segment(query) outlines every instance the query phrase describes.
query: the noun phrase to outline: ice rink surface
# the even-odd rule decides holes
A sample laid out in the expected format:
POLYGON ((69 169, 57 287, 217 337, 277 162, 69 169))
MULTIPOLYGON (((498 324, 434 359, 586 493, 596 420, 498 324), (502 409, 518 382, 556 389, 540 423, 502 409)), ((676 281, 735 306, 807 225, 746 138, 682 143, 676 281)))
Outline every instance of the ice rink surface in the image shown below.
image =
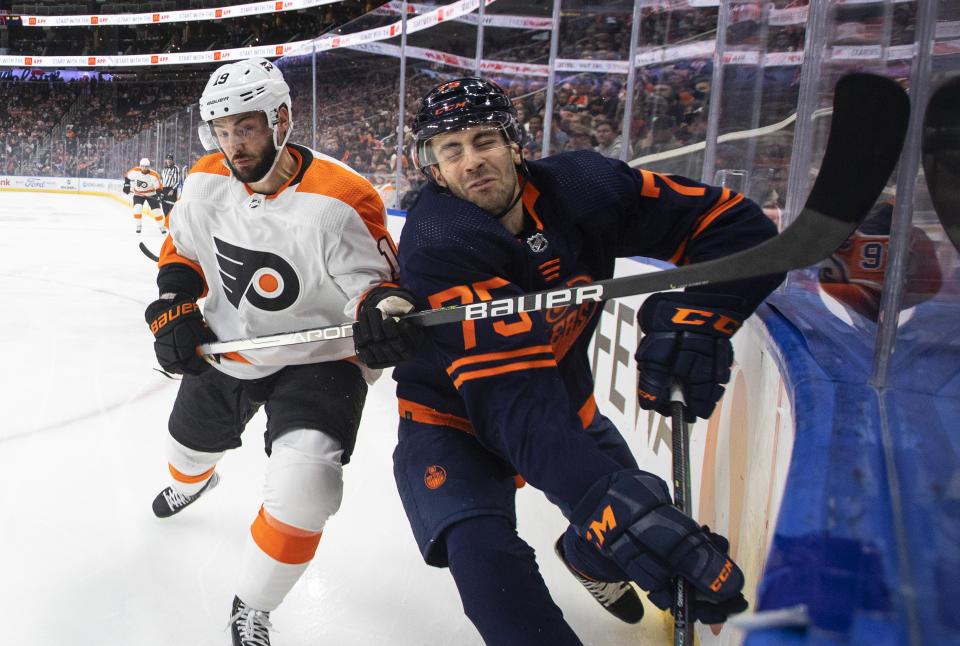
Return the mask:
MULTIPOLYGON (((224 646, 231 642, 226 628, 240 549, 259 506, 265 458, 262 437, 265 421, 261 413, 246 428, 244 447, 228 453, 217 468, 223 478, 218 489, 179 515, 160 521, 149 506, 168 479, 164 450, 167 418, 179 384, 156 371, 150 334, 142 310, 155 296, 155 266, 136 247, 141 239, 156 252, 163 239, 154 223, 144 220, 144 234, 136 236, 130 208, 106 197, 0 191, 0 351, 6 362, 0 390, 4 418, 0 424, 0 607, 3 615, 0 644, 22 646, 224 646)), ((450 574, 422 563, 394 485, 391 455, 397 434, 394 384, 387 372, 370 390, 353 459, 346 469, 343 507, 328 523, 317 556, 274 616, 273 646, 478 645, 481 639, 464 615, 450 574)), ((544 578, 570 624, 587 645, 667 644, 661 614, 650 608, 642 624, 630 627, 609 616, 566 571, 553 553, 552 543, 565 527, 565 519, 529 485, 518 492, 519 533, 535 548, 544 578)))

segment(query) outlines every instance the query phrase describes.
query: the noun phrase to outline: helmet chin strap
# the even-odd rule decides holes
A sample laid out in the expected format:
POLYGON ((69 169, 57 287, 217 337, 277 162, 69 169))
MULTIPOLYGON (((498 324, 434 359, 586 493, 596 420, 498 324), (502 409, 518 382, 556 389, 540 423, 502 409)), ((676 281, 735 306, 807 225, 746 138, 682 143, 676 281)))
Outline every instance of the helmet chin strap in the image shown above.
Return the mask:
POLYGON ((507 214, 517 203, 521 198, 527 181, 526 174, 521 175, 522 180, 514 197, 507 207, 506 207, 498 214, 493 217, 497 220, 499 220, 507 214))
POLYGON ((520 183, 516 194, 510 204, 497 215, 496 214, 495 219, 499 220, 511 210, 521 198, 527 182, 527 166, 523 157, 522 148, 519 149, 520 161, 517 167, 519 170, 521 177, 521 183, 520 183))

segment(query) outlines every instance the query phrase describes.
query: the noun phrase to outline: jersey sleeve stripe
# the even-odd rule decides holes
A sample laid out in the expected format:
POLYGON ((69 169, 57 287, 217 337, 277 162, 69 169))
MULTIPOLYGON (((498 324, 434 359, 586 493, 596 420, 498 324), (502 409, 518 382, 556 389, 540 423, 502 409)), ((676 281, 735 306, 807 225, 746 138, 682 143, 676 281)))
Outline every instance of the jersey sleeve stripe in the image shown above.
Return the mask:
POLYGON ((743 195, 738 193, 731 194, 729 189, 724 188, 720 198, 716 204, 705 213, 699 217, 695 224, 694 232, 687 238, 683 240, 674 253, 667 261, 673 264, 678 265, 685 264, 681 262, 686 250, 687 243, 698 235, 721 214, 740 202, 744 199, 743 195))
POLYGON ((578 411, 577 414, 584 428, 587 428, 592 422, 597 410, 597 404, 594 396, 592 393, 587 400, 578 411))
POLYGON ((735 193, 729 200, 716 206, 698 220, 691 238, 695 238, 717 218, 721 214, 741 202, 744 198, 743 194, 735 193))
POLYGON ((171 237, 167 236, 161 248, 159 255, 158 268, 161 268, 166 265, 176 263, 185 264, 197 272, 203 280, 204 286, 204 290, 200 297, 206 296, 208 289, 207 282, 203 270, 199 264, 189 259, 179 255, 171 237))
POLYGON ((543 345, 523 348, 507 352, 479 354, 463 357, 451 363, 446 372, 451 375, 465 365, 498 361, 536 354, 553 354, 553 348, 549 345, 543 345))
POLYGON ((695 197, 706 195, 706 188, 702 186, 692 187, 685 186, 670 178, 669 176, 657 173, 657 177, 667 185, 673 191, 682 195, 695 197))
POLYGON ((461 385, 467 381, 514 372, 539 368, 556 367, 556 362, 553 358, 545 360, 541 360, 520 362, 484 369, 467 372, 460 374, 453 382, 454 387, 459 389, 461 385))

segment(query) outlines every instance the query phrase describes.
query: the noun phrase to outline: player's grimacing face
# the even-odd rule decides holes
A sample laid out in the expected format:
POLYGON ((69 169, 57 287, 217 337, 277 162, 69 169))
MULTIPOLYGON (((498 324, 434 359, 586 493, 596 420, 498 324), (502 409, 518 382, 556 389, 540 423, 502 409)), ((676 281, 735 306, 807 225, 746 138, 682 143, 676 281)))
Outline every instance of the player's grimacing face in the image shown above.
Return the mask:
POLYGON ((521 162, 518 146, 508 141, 500 127, 475 126, 465 129, 438 134, 429 141, 437 161, 433 172, 438 184, 447 189, 455 196, 468 201, 493 214, 499 214, 509 206, 516 194, 517 186, 516 166, 521 162))
POLYGON ((258 111, 218 118, 212 122, 213 132, 231 170, 240 181, 247 183, 255 182, 264 176, 270 169, 273 164, 276 151, 273 141, 273 130, 267 125, 266 116, 258 111))

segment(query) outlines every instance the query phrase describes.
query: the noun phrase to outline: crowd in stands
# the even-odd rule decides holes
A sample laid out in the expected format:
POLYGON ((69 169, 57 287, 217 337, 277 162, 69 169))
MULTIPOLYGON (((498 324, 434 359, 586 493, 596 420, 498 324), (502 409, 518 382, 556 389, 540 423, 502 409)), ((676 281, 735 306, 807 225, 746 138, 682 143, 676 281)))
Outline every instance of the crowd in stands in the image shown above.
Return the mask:
MULTIPOLYGON (((6 53, 14 55, 123 55, 199 51, 291 42, 313 38, 373 10, 377 6, 372 0, 346 0, 313 8, 229 19, 138 25, 42 28, 24 26, 16 21, 7 21, 6 53)), ((121 11, 129 13, 136 11, 137 5, 129 2, 121 11)), ((80 3, 74 14, 87 13, 91 8, 80 3)), ((96 6, 92 14, 101 13, 102 7, 96 6)), ((243 4, 238 0, 233 4, 243 4)))
MULTIPOLYGON (((140 71, 64 83, 53 74, 0 79, 8 103, 0 106, 0 123, 5 141, 0 156, 4 173, 93 175, 104 171, 103 142, 129 140, 196 102, 210 69, 199 67, 177 72, 140 71), (42 145, 56 132, 54 145, 42 145)), ((712 57, 702 57, 662 63, 637 69, 630 120, 623 135, 627 90, 626 76, 595 72, 559 75, 553 89, 548 152, 591 148, 611 157, 635 158, 656 155, 705 140, 713 79, 712 57)), ((423 182, 406 155, 397 152, 399 78, 397 59, 349 50, 333 50, 313 61, 309 56, 279 61, 293 89, 294 140, 311 145, 357 169, 390 192, 401 164, 404 188, 423 182)), ((10 35, 10 50, 88 52, 184 51, 277 42, 314 36, 363 13, 345 32, 397 19, 382 10, 368 14, 378 3, 360 0, 296 12, 283 12, 242 19, 145 26, 132 35, 117 28, 108 39, 105 30, 59 29, 60 36, 36 41, 46 31, 23 28, 10 35)), ((757 83, 758 68, 746 68, 724 77, 721 132, 752 128, 785 118, 796 107, 796 68, 763 71, 762 83, 757 83), (759 103, 763 105, 763 124, 749 111, 734 107, 759 103)), ((632 14, 586 12, 563 16, 558 57, 599 60, 625 60, 629 54, 632 14)), ((715 7, 663 10, 646 6, 640 15, 639 46, 683 44, 716 39, 717 11, 715 7)), ((545 77, 497 75, 493 77, 514 100, 524 131, 524 156, 534 160, 542 155, 547 101, 545 77)), ((484 58, 527 63, 547 63, 550 32, 517 29, 486 29, 484 58)), ((761 27, 755 15, 737 15, 727 32, 727 44, 763 46, 769 51, 796 51, 803 48, 804 24, 761 27)), ((422 61, 408 62, 404 116, 406 146, 419 97, 437 82, 470 72, 422 61)), ((452 22, 431 30, 433 48, 472 57, 470 28, 452 22)), ((764 142, 751 154, 774 168, 785 165, 790 143, 774 140, 764 142)), ((541 0, 511 6, 511 14, 549 15, 550 3, 541 0)), ((178 163, 192 163, 188 146, 177 141, 178 163)), ((911 15, 900 10, 894 26, 905 30, 911 15)), ((733 147, 721 148, 717 155, 737 155, 733 147)), ((789 6, 787 0, 776 0, 776 8, 789 6)))

